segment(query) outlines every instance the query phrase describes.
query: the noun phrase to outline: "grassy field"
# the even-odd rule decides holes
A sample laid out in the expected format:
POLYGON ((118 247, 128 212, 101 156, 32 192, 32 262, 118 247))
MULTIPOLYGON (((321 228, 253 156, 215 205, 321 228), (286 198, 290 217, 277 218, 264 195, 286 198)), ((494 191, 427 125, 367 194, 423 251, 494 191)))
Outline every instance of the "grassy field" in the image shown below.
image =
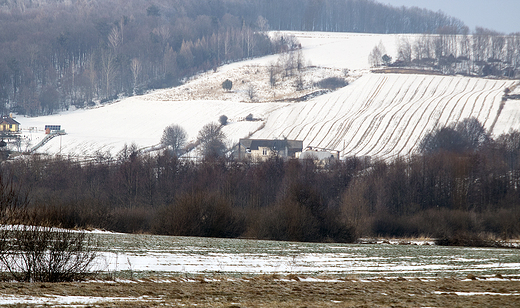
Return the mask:
POLYGON ((251 279, 205 279, 201 277, 195 280, 186 281, 174 280, 159 283, 148 280, 144 280, 137 283, 132 281, 107 283, 103 282, 44 284, 36 283, 0 283, 0 302, 3 307, 39 307, 43 305, 58 307, 196 307, 387 307, 518 307, 520 303, 520 281, 504 279, 499 281, 463 279, 438 279, 434 280, 408 279, 392 279, 329 281, 298 281, 296 277, 281 277, 261 275, 251 279))
POLYGON ((70 283, 34 283, 0 282, 0 306, 5 307, 247 307, 520 307, 520 249, 506 249, 447 247, 431 246, 428 241, 388 241, 384 244, 359 244, 309 243, 161 236, 100 233, 95 235, 99 239, 100 255, 96 263, 97 271, 88 281, 70 283))
POLYGON ((360 244, 306 243, 248 240, 242 239, 226 239, 118 234, 99 234, 101 249, 101 256, 98 260, 98 270, 123 278, 155 276, 164 277, 216 274, 234 277, 253 276, 262 274, 299 275, 313 277, 323 275, 336 278, 355 277, 367 278, 382 277, 420 277, 465 277, 469 274, 477 276, 520 275, 520 249, 445 247, 431 245, 426 241, 411 241, 398 244, 360 244))

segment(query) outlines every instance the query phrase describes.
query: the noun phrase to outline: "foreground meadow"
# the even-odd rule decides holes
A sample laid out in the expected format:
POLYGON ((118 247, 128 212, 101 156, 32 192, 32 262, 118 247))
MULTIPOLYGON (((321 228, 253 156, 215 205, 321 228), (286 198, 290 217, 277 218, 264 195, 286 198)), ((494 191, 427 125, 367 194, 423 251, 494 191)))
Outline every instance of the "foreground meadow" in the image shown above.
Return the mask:
POLYGON ((385 241, 372 244, 307 243, 229 239, 101 233, 94 235, 100 243, 93 276, 85 281, 69 283, 30 283, 0 282, 0 306, 5 307, 186 307, 190 306, 205 307, 505 307, 518 307, 520 303, 520 249, 449 247, 435 246, 428 240, 385 241))
POLYGON ((354 279, 336 280, 323 280, 301 279, 296 276, 285 276, 261 275, 250 279, 230 279, 223 277, 207 277, 201 276, 188 280, 180 278, 157 282, 149 279, 111 282, 57 283, 0 283, 0 305, 4 307, 192 307, 424 307, 518 307, 520 303, 520 278, 482 279, 477 278, 469 279, 446 278, 442 279, 386 279, 382 278, 365 280, 354 279))

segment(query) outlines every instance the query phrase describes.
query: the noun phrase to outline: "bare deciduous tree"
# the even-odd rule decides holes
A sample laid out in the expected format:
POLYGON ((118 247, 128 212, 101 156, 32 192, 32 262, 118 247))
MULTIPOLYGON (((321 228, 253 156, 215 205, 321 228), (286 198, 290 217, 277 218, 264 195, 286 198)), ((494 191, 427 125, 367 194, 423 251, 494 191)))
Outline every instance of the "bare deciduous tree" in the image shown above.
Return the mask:
POLYGON ((226 150, 226 147, 224 143, 225 135, 221 130, 221 126, 216 123, 210 123, 203 126, 203 128, 199 131, 198 136, 198 140, 200 144, 201 150, 202 155, 207 158, 214 158, 223 156, 226 150))
POLYGON ((279 72, 279 66, 276 64, 272 62, 271 62, 268 67, 269 79, 270 86, 273 87, 276 85, 277 81, 277 76, 279 72))
POLYGON ((253 83, 250 82, 246 90, 247 95, 251 102, 255 101, 256 99, 256 89, 253 83))
POLYGON ((130 66, 133 76, 133 80, 134 88, 136 87, 138 80, 139 77, 141 73, 142 68, 140 59, 134 58, 131 62, 131 68, 130 66))
POLYGON ((102 53, 101 60, 103 77, 105 84, 105 92, 106 98, 109 98, 114 89, 111 86, 115 77, 116 71, 116 58, 113 52, 109 50, 103 50, 102 53))
POLYGON ((381 65, 382 63, 382 57, 383 53, 378 46, 375 46, 369 55, 369 63, 372 67, 376 67, 381 65))
POLYGON ((181 126, 173 124, 164 129, 163 134, 161 140, 161 144, 169 148, 174 154, 178 156, 180 155, 185 144, 187 139, 187 134, 185 130, 181 126))

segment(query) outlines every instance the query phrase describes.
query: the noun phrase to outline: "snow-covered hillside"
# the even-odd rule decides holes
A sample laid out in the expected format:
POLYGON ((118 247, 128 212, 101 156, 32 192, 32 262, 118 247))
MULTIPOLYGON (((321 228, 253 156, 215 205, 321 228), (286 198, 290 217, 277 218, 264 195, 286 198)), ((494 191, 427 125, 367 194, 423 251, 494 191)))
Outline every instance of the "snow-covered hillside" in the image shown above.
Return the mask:
MULTIPOLYGON (((94 155, 97 151, 116 153, 126 144, 136 143, 140 149, 158 144, 164 128, 172 123, 179 124, 187 130, 190 141, 195 139, 200 128, 210 122, 217 122, 220 115, 226 115, 231 123, 223 128, 231 144, 251 135, 257 138, 286 138, 304 140, 304 145, 341 150, 343 155, 370 155, 385 158, 412 153, 423 135, 433 128, 474 115, 495 134, 506 132, 511 128, 520 129, 520 101, 508 100, 501 106, 504 90, 515 85, 514 81, 426 75, 373 74, 369 72, 368 55, 374 46, 381 42, 389 55, 396 56, 397 44, 401 38, 412 40, 418 36, 339 33, 313 33, 292 32, 302 43, 305 60, 318 68, 309 73, 313 79, 350 70, 350 85, 335 92, 302 102, 274 102, 264 98, 272 94, 267 91, 262 102, 246 102, 238 81, 247 77, 250 81, 266 83, 266 67, 278 59, 277 55, 227 65, 215 71, 202 74, 178 88, 163 90, 141 96, 128 98, 112 104, 92 109, 71 111, 51 116, 32 118, 16 117, 24 129, 23 134, 32 140, 30 144, 24 143, 21 148, 34 146, 42 137, 45 124, 59 124, 68 134, 54 139, 37 151, 46 153, 81 156, 94 155), (234 93, 223 93, 220 84, 227 78, 234 78, 234 93), (244 121, 248 113, 262 121, 244 121), (28 131, 29 127, 36 127, 38 131, 28 131)), ((281 91, 292 92, 288 83, 281 91)))
MULTIPOLYGON (((431 130, 470 117, 475 117, 481 121, 487 129, 495 133, 507 132, 510 127, 518 127, 519 119, 506 115, 499 117, 501 121, 496 123, 505 88, 513 85, 514 81, 491 80, 474 78, 403 74, 367 74, 353 84, 334 93, 317 98, 311 101, 289 106, 273 112, 267 120, 265 128, 252 136, 259 138, 273 138, 284 136, 290 139, 304 140, 304 145, 339 150, 343 155, 372 156, 387 158, 398 155, 408 155, 413 153, 423 136, 431 130)), ((507 109, 517 109, 520 102, 516 101, 506 101, 507 109)))

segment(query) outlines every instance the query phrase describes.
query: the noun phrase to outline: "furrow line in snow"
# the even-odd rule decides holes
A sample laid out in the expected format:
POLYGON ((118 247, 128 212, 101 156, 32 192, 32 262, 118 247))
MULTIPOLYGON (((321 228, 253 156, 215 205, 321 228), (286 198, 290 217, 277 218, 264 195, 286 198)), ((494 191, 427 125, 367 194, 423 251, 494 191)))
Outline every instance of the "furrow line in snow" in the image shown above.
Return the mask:
POLYGON ((361 87, 362 91, 353 91, 358 94, 356 97, 350 96, 338 101, 338 103, 342 104, 342 107, 346 105, 351 107, 344 113, 339 113, 327 122, 331 125, 324 135, 329 137, 327 138, 323 138, 320 144, 323 144, 322 148, 337 149, 337 145, 344 139, 344 133, 340 133, 344 128, 348 130, 353 121, 363 108, 368 108, 369 101, 365 98, 375 92, 372 91, 373 87, 377 88, 383 85, 366 82, 376 79, 378 83, 382 83, 386 79, 381 76, 373 76, 373 75, 366 78, 363 85, 357 84, 356 87, 361 87), (337 132, 331 137, 333 131, 337 132), (372 85, 372 87, 367 86, 367 83, 372 85), (335 136, 339 136, 339 138, 335 138, 335 136))
MULTIPOLYGON (((494 117, 491 115, 492 111, 494 109, 496 96, 500 92, 502 83, 496 82, 492 89, 487 92, 479 105, 477 100, 475 104, 480 106, 478 113, 474 116, 473 109, 470 116, 478 119, 484 127, 486 127, 491 117, 491 122, 496 116, 499 108, 496 108, 494 117), (487 110, 485 116, 482 114, 483 110, 487 110)), ((501 101, 501 96, 500 99, 501 101)))
MULTIPOLYGON (((356 145, 357 152, 353 155, 357 155, 357 153, 362 153, 366 147, 372 144, 372 148, 377 145, 377 139, 374 143, 374 136, 379 132, 379 128, 388 114, 395 114, 394 108, 402 108, 402 103, 404 98, 406 94, 410 89, 415 80, 412 80, 412 83, 407 81, 411 78, 406 78, 402 85, 400 86, 398 92, 394 95, 386 96, 381 99, 386 100, 387 98, 392 100, 385 102, 386 106, 380 109, 378 112, 373 118, 364 136, 363 144, 356 145), (409 87, 406 87, 405 93, 401 95, 402 90, 407 83, 409 87)), ((366 153, 370 153, 370 150, 364 152, 366 153)), ((387 127, 389 124, 387 122, 387 127)), ((379 134, 379 139, 381 136, 379 134)))
MULTIPOLYGON (((419 106, 423 106, 429 101, 434 101, 436 97, 439 97, 443 95, 443 94, 446 90, 446 88, 444 88, 444 92, 442 93, 437 93, 441 87, 439 86, 443 81, 443 79, 440 79, 436 77, 433 77, 428 85, 428 86, 423 93, 423 97, 427 96, 429 94, 433 97, 430 97, 426 98, 424 102, 418 103, 418 101, 416 101, 414 105, 416 104, 419 106)), ((391 141, 390 139, 388 142, 383 145, 386 149, 390 145, 387 143, 391 141)), ((397 141, 392 143, 391 145, 393 149, 397 143, 397 141)), ((400 129, 396 132, 399 134, 403 132, 403 129, 400 129)), ((373 153, 363 153, 363 155, 373 155, 373 153)), ((397 136, 398 140, 401 136, 397 136)))
POLYGON ((300 114, 298 118, 302 120, 302 122, 296 126, 292 127, 288 134, 290 137, 295 129, 300 128, 293 139, 300 140, 306 140, 313 128, 315 126, 320 124, 322 120, 327 119, 332 110, 331 106, 328 104, 332 97, 335 97, 336 101, 340 98, 338 96, 327 96, 326 98, 321 100, 315 101, 313 100, 308 103, 308 105, 312 105, 312 108, 304 115, 300 114), (311 126, 308 130, 307 134, 302 138, 301 136, 303 132, 309 125, 311 126), (314 108, 318 108, 317 112, 312 112, 314 108), (330 107, 326 109, 325 107, 330 107))
MULTIPOLYGON (((419 84, 415 86, 413 82, 411 84, 408 89, 413 88, 415 90, 411 97, 406 99, 406 101, 404 101, 406 97, 404 97, 400 100, 398 105, 400 106, 397 111, 386 114, 390 116, 386 126, 383 131, 379 133, 379 137, 373 144, 371 148, 366 151, 367 153, 371 153, 371 155, 377 155, 385 148, 392 138, 392 136, 397 130, 400 126, 401 122, 411 108, 415 105, 416 101, 415 98, 420 88, 426 88, 422 86, 426 79, 424 75, 419 84), (393 120, 399 116, 397 123, 393 120), (385 137, 388 131, 390 136, 385 137), (406 108, 405 112, 402 110, 406 108), (377 146, 379 149, 375 150, 377 146), (392 127, 394 129, 388 129, 392 127)), ((360 152, 364 150, 361 148, 360 152)))
MULTIPOLYGON (((412 154, 417 148, 417 147, 426 134, 428 128, 435 129, 442 112, 439 108, 444 108, 447 104, 458 96, 462 94, 460 90, 461 82, 465 90, 469 84, 469 80, 464 78, 453 78, 443 78, 443 81, 447 81, 450 83, 445 88, 447 89, 442 96, 438 97, 427 105, 416 111, 423 110, 421 115, 416 123, 415 129, 409 132, 407 138, 404 138, 400 143, 401 145, 398 153, 402 153, 408 155, 412 154), (417 133, 417 128, 419 128, 421 132, 417 133)), ((395 148, 390 150, 396 151, 395 148)), ((412 117, 415 117, 415 112, 412 117)))
MULTIPOLYGON (((349 152, 347 149, 352 148, 351 144, 360 129, 361 125, 357 125, 357 129, 351 130, 352 126, 358 122, 358 120, 361 121, 361 124, 365 121, 360 119, 364 116, 366 119, 369 108, 367 107, 361 111, 351 119, 346 118, 348 115, 344 115, 346 116, 342 117, 347 119, 348 126, 343 128, 336 136, 337 136, 334 141, 337 148, 341 141, 345 141, 348 137, 347 143, 344 142, 344 147, 340 150, 345 154, 349 152)), ((374 101, 379 97, 379 93, 383 90, 383 86, 387 87, 388 77, 383 81, 385 81, 385 85, 382 84, 373 91, 373 95, 368 98, 372 101, 374 101)), ((372 107, 372 104, 369 105, 372 107)))
MULTIPOLYGON (((363 98, 368 89, 366 80, 372 80, 373 76, 371 76, 364 80, 365 83, 362 85, 358 83, 352 86, 357 88, 361 87, 362 91, 354 91, 354 93, 357 93, 357 97, 353 97, 351 92, 344 91, 350 95, 346 96, 346 95, 339 96, 335 103, 339 106, 339 111, 330 118, 325 120, 326 121, 322 125, 327 124, 328 128, 325 133, 323 130, 324 126, 321 126, 319 132, 314 136, 313 141, 317 138, 321 140, 316 144, 311 143, 311 145, 326 148, 330 148, 330 139, 332 138, 331 133, 334 129, 338 121, 344 118, 350 118, 354 116, 359 110, 359 101, 364 101, 363 106, 367 106, 368 101, 363 100, 363 98), (348 109, 344 112, 340 111, 345 107, 348 109), (342 115, 348 115, 343 117, 342 115)), ((377 80, 379 81, 382 79, 378 76, 377 80)))
MULTIPOLYGON (((464 117, 464 112, 468 107, 468 103, 472 106, 473 106, 477 103, 478 103, 482 96, 483 95, 484 95, 488 92, 489 82, 486 82, 483 89, 477 93, 475 99, 471 100, 466 100, 466 101, 461 108, 455 108, 458 106, 454 106, 453 110, 452 111, 456 110, 455 114, 456 115, 452 118, 451 123, 457 123, 463 119, 467 117, 465 115, 464 117)), ((474 106, 472 109, 473 110, 474 106)))
MULTIPOLYGON (((342 121, 338 130, 337 136, 341 136, 338 138, 334 138, 327 144, 327 148, 336 149, 341 142, 345 137, 354 123, 358 118, 362 114, 368 109, 375 98, 386 82, 388 78, 385 76, 377 76, 377 83, 371 83, 373 87, 366 87, 362 90, 368 90, 370 93, 366 99, 360 98, 364 101, 362 107, 357 110, 354 114, 350 115, 347 114, 339 117, 336 119, 334 125, 340 121, 342 121)), ((371 81, 374 78, 370 78, 371 81)), ((345 152, 345 149, 341 150, 345 152)), ((327 134, 331 132, 329 131, 327 134)))
MULTIPOLYGON (((394 78, 387 78, 384 85, 375 93, 371 100, 370 108, 365 110, 358 116, 354 118, 352 124, 356 124, 353 131, 348 135, 351 136, 351 142, 347 145, 354 149, 363 141, 366 135, 368 129, 369 132, 370 126, 373 122, 375 118, 373 115, 375 110, 378 110, 383 104, 384 99, 389 96, 390 91, 392 91, 395 85, 396 81, 394 78)), ((380 113, 379 110, 376 115, 380 113)), ((351 151, 344 151, 348 153, 351 151)))
POLYGON ((493 129, 492 128, 493 124, 500 115, 500 107, 502 103, 502 98, 504 91, 504 89, 508 87, 508 83, 504 82, 500 82, 496 88, 491 91, 488 96, 491 96, 491 98, 486 97, 486 104, 482 104, 483 107, 479 113, 478 118, 479 120, 481 117, 480 113, 485 112, 486 114, 485 118, 487 120, 481 124, 489 130, 493 129), (487 123, 491 120, 491 124, 487 123))
POLYGON ((392 135, 396 141, 392 142, 390 146, 387 146, 379 151, 379 154, 383 156, 392 155, 402 155, 403 151, 413 138, 413 146, 410 148, 414 148, 420 140, 421 134, 418 135, 415 133, 418 127, 426 127, 430 121, 431 117, 435 114, 435 110, 442 101, 448 99, 447 97, 454 94, 460 82, 460 78, 455 83, 453 79, 448 79, 440 77, 435 77, 436 83, 435 82, 436 91, 430 91, 434 96, 426 98, 418 101, 413 105, 414 109, 407 110, 407 114, 412 113, 405 122, 392 133, 392 135), (428 113, 429 116, 424 124, 423 120, 428 113), (442 89, 442 93, 437 93, 438 89, 442 89), (420 116, 415 115, 420 111, 420 116), (395 149, 399 147, 399 151, 395 149), (415 122, 411 124, 413 120, 415 122))
MULTIPOLYGON (((421 100, 416 101, 411 108, 407 109, 404 116, 409 113, 412 107, 416 107, 412 113, 412 116, 408 116, 409 119, 404 126, 397 126, 386 142, 383 148, 379 149, 378 154, 383 156, 390 153, 395 152, 396 155, 401 155, 402 148, 398 151, 395 150, 399 143, 402 143, 407 132, 411 132, 409 136, 413 135, 413 132, 417 126, 409 127, 410 120, 419 110, 423 109, 423 114, 425 106, 431 106, 432 103, 444 97, 452 84, 450 81, 446 86, 442 86, 447 80, 443 78, 434 77, 431 84, 433 88, 424 92, 421 100), (441 88, 443 92, 438 92, 441 88), (430 97, 426 97, 428 93, 430 97)), ((374 155, 377 153, 372 153, 370 154, 374 155)))
POLYGON ((444 107, 441 114, 440 121, 444 116, 444 123, 440 126, 443 127, 449 125, 454 122, 453 119, 454 118, 453 114, 457 112, 459 108, 456 106, 465 106, 470 99, 473 99, 473 97, 484 90, 486 85, 488 81, 485 81, 483 85, 481 82, 477 81, 474 88, 467 94, 469 95, 464 96, 465 100, 463 102, 460 100, 456 102, 452 100, 448 101, 448 102, 444 107), (478 89, 475 88, 478 86, 478 89))

